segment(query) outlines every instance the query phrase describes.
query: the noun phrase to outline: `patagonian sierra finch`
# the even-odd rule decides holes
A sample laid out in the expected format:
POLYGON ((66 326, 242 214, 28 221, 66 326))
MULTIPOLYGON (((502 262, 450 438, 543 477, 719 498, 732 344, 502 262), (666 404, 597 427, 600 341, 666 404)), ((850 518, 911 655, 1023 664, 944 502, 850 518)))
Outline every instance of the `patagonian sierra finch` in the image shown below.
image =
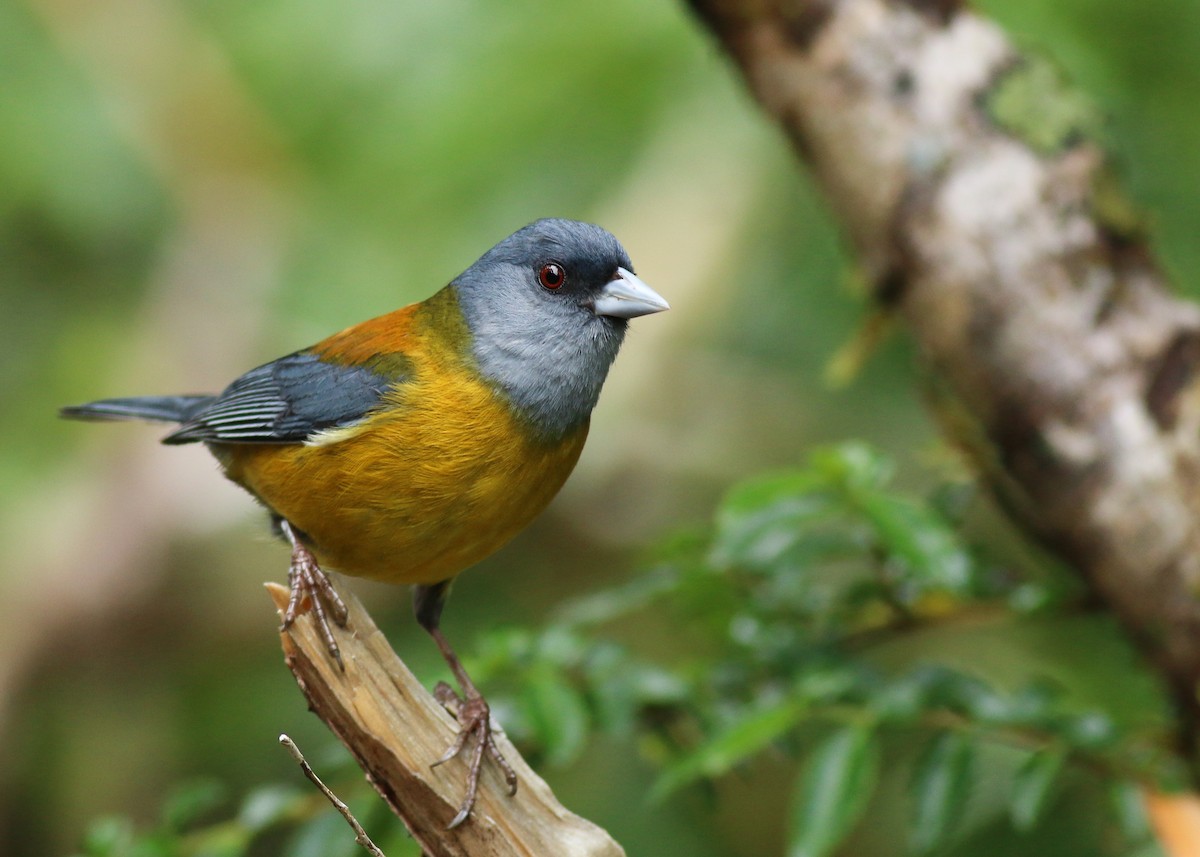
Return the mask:
POLYGON ((148 420, 179 424, 162 442, 169 444, 204 442, 230 479, 247 490, 268 510, 277 531, 291 545, 290 596, 282 627, 289 627, 309 604, 332 656, 342 662, 328 619, 345 626, 348 614, 322 569, 414 587, 415 617, 436 642, 461 687, 460 734, 440 762, 455 757, 474 738, 465 796, 451 827, 467 819, 475 801, 482 759, 490 754, 515 792, 517 778, 492 741, 488 707, 438 626, 451 583, 461 571, 496 551, 532 521, 558 492, 580 455, 599 393, 631 318, 668 309, 667 302, 637 277, 626 252, 612 235, 595 225, 544 218, 501 241, 449 284, 425 300, 344 330, 314 345, 249 371, 218 394, 107 399, 61 410, 64 417, 92 420, 148 420))

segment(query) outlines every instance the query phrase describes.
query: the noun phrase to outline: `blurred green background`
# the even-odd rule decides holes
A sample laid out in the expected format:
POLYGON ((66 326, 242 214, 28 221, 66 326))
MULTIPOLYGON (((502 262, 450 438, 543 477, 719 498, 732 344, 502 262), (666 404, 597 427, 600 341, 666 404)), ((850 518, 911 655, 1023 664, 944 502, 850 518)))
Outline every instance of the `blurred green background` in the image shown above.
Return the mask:
MULTIPOLYGON (((216 390, 241 371, 355 322, 427 296, 508 232, 542 215, 601 222, 625 243, 642 277, 672 302, 671 313, 637 321, 606 388, 580 468, 551 510, 511 546, 461 580, 445 628, 465 653, 474 634, 499 624, 536 622, 562 600, 634 574, 643 548, 708 518, 716 498, 738 477, 797 461, 814 443, 859 436, 899 457, 907 484, 928 485, 937 440, 918 398, 911 347, 900 337, 888 342, 847 390, 823 382, 827 361, 852 334, 862 312, 853 266, 821 201, 780 136, 759 113, 709 39, 676 1, 572 4, 544 0, 332 3, 315 0, 0 0, 0 509, 0 852, 12 857, 71 853, 90 818, 113 812, 151 820, 169 784, 200 775, 224 779, 234 792, 298 775, 274 738, 285 730, 310 752, 332 745, 280 664, 272 611, 259 583, 285 576, 286 557, 250 500, 220 478, 203 448, 161 448, 157 428, 60 423, 57 406, 110 395, 216 390)), ((1058 60, 1111 117, 1110 137, 1132 194, 1151 213, 1163 259, 1186 291, 1200 280, 1200 112, 1200 5, 1193 0, 1130 4, 1122 0, 993 0, 980 4, 1026 46, 1037 46, 1058 60)), ((707 798, 686 795, 654 807, 642 799, 656 773, 631 746, 597 746, 573 767, 544 772, 571 808, 607 827, 632 855, 765 855, 782 853, 781 770, 755 770, 723 783, 707 798)), ((431 686, 443 669, 433 647, 411 622, 406 592, 354 582, 402 655, 431 686)), ((975 639, 987 657, 1072 671, 1080 637, 1042 631, 1018 640, 975 639)), ((1054 854, 1071 854, 1089 812, 1085 794, 1059 814, 1054 854)), ((1011 853, 989 829, 985 802, 961 853, 1011 853)), ((856 854, 890 854, 886 818, 855 841, 856 854)), ((623 629, 669 648, 670 627, 623 629)))

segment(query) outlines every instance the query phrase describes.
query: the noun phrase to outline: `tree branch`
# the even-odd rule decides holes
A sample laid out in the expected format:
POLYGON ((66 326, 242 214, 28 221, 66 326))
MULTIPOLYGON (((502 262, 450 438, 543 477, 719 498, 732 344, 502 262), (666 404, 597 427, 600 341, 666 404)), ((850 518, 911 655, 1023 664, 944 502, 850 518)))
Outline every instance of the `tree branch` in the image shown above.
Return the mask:
MULTIPOLYGON (((520 778, 518 793, 510 798, 505 782, 489 767, 482 777, 478 799, 469 821, 450 831, 446 827, 457 811, 466 781, 466 764, 461 757, 432 768, 458 734, 456 722, 427 692, 397 656, 357 599, 342 591, 350 613, 348 629, 332 627, 345 663, 345 673, 339 671, 310 619, 305 616, 280 636, 285 658, 311 708, 353 754, 374 787, 405 824, 428 857, 611 857, 625 857, 622 848, 598 827, 561 807, 544 781, 528 766, 502 733, 497 744, 520 778)), ((278 611, 287 607, 288 589, 276 584, 266 585, 278 611)))
POLYGON ((1180 713, 1179 749, 1197 771, 1197 687, 1200 669, 1200 400, 1195 381, 1200 362, 1200 308, 1173 297, 1143 240, 1122 216, 1105 211, 1103 154, 1068 121, 1056 139, 1045 133, 1070 115, 1074 97, 1042 84, 1028 123, 1036 135, 1025 137, 997 115, 995 93, 1031 66, 996 26, 953 0, 692 0, 692 7, 737 63, 759 103, 780 123, 815 172, 877 285, 876 299, 906 320, 930 374, 935 407, 949 434, 969 451, 996 495, 1023 526, 1073 564, 1117 615, 1168 682, 1180 713))

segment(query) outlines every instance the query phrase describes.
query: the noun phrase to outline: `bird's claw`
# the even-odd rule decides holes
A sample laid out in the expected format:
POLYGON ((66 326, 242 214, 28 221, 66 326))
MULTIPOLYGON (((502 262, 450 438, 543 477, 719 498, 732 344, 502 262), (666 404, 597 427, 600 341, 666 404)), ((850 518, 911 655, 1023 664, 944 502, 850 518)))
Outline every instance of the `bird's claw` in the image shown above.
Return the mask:
POLYGON ((466 794, 458 812, 446 829, 454 829, 468 818, 475 803, 484 755, 490 755, 502 771, 511 796, 516 793, 518 782, 516 773, 497 747, 490 721, 490 709, 485 699, 478 695, 469 695, 463 700, 447 683, 439 682, 434 691, 434 697, 460 722, 460 730, 457 737, 440 759, 432 763, 431 767, 436 767, 458 756, 464 749, 472 736, 477 740, 470 756, 466 794))
POLYGON ((341 629, 348 625, 348 609, 312 553, 295 535, 288 521, 281 521, 281 529, 292 546, 292 556, 288 576, 290 594, 281 625, 281 631, 287 631, 304 611, 305 597, 314 615, 314 620, 330 654, 343 672, 345 666, 329 623, 330 617, 341 629))

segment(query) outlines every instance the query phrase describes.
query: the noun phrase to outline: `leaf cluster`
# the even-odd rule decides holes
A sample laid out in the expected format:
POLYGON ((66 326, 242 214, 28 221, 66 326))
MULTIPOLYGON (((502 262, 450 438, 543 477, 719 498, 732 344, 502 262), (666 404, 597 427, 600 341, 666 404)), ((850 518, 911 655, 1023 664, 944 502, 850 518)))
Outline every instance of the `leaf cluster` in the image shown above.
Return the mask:
MULTIPOLYGON (((1117 809, 1143 784, 1177 784, 1182 774, 1159 729, 1125 724, 1120 716, 1076 700, 1058 681, 1035 674, 1012 687, 930 656, 893 666, 886 651, 924 634, 960 625, 1017 623, 1078 608, 1062 575, 993 561, 963 533, 969 489, 961 485, 941 486, 930 500, 918 500, 893 488, 893 463, 865 445, 850 443, 816 451, 801 469, 754 479, 732 490, 717 511, 711 531, 679 538, 636 580, 575 602, 541 632, 504 630, 483 639, 475 667, 492 687, 508 682, 515 691, 500 707, 509 732, 551 763, 568 763, 580 753, 591 731, 641 735, 648 755, 663 766, 654 797, 731 775, 765 757, 797 758, 787 837, 790 857, 818 857, 832 853, 868 814, 883 774, 897 756, 907 765, 907 852, 926 855, 955 840, 979 781, 998 776, 984 763, 991 749, 1001 747, 1018 758, 1007 778, 1009 823, 1019 832, 1035 830, 1066 778, 1078 774, 1107 783, 1117 809), (599 628, 616 623, 666 622, 681 633, 668 654, 639 652, 600 636, 599 628)), ((1118 837, 1133 847, 1147 835, 1138 815, 1113 811, 1118 837)))

